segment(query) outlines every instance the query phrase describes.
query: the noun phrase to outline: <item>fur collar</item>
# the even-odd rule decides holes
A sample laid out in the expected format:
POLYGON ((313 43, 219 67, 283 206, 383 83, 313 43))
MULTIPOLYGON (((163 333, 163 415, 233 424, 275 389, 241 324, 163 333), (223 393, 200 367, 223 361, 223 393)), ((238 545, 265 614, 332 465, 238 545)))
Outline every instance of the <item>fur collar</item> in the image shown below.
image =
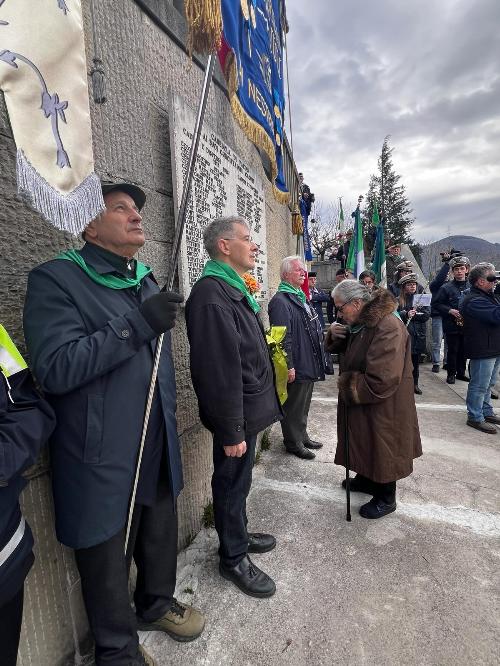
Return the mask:
POLYGON ((380 288, 375 293, 370 301, 364 306, 356 324, 364 325, 368 328, 375 328, 383 318, 389 314, 393 313, 397 308, 397 302, 393 295, 386 289, 380 288))

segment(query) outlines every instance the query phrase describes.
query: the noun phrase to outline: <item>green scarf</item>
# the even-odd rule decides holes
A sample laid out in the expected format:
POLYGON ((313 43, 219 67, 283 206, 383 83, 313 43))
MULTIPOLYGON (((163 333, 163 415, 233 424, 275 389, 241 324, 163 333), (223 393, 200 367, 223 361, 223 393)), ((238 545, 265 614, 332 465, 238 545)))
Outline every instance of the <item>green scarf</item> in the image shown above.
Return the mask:
POLYGON ((216 277, 222 280, 234 288, 240 291, 245 297, 249 305, 254 313, 257 314, 261 308, 257 301, 247 288, 244 281, 233 268, 226 263, 214 260, 209 260, 206 264, 201 275, 200 279, 207 277, 216 277))
POLYGON ((302 304, 305 304, 306 298, 305 294, 302 289, 293 287, 291 284, 285 281, 281 281, 277 291, 281 292, 288 293, 296 295, 298 297, 302 304))
POLYGON ((58 255, 55 259, 62 259, 71 261, 78 265, 93 281, 103 286, 113 289, 124 289, 133 287, 137 288, 143 279, 152 272, 152 269, 138 261, 136 263, 136 277, 132 278, 116 275, 111 273, 103 274, 98 273, 94 268, 88 265, 78 251, 72 249, 58 255))

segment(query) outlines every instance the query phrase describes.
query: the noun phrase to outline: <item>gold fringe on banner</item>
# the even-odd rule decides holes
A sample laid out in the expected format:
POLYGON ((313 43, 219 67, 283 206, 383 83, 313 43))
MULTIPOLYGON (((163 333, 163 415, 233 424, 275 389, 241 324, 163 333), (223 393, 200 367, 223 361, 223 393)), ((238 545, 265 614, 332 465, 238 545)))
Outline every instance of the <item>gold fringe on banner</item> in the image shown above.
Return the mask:
POLYGON ((294 208, 291 212, 292 216, 292 235, 302 235, 304 231, 303 226, 303 221, 301 213, 298 204, 295 204, 294 208))
POLYGON ((188 25, 188 51, 191 58, 193 51, 202 54, 209 54, 219 49, 221 44, 222 22, 221 0, 186 0, 185 5, 186 17, 188 25))
POLYGON ((226 69, 225 74, 232 111, 238 123, 248 138, 262 150, 267 154, 271 164, 271 180, 274 198, 281 204, 287 204, 290 199, 290 193, 280 191, 275 185, 275 181, 278 171, 276 159, 275 148, 273 142, 264 129, 245 112, 237 96, 238 84, 238 78, 236 65, 234 54, 229 53, 226 59, 226 69))

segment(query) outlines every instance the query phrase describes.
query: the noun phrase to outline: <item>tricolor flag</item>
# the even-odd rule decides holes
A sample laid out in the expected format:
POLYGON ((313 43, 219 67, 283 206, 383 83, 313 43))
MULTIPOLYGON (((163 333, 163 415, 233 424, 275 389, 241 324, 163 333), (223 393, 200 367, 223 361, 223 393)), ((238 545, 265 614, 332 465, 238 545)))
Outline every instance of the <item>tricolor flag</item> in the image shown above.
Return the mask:
POLYGON ((359 204, 356 210, 352 215, 355 220, 353 235, 350 242, 349 252, 346 264, 347 269, 354 273, 355 278, 359 278, 360 274, 365 270, 362 223, 361 218, 359 204))
POLYGON ((339 226, 339 230, 341 235, 344 236, 345 232, 345 224, 344 215, 341 198, 340 199, 340 205, 339 226))
POLYGON ((383 225, 380 220, 376 200, 374 203, 372 218, 372 222, 376 229, 376 235, 374 247, 374 251, 372 269, 376 275, 376 283, 383 287, 387 287, 386 268, 385 242, 384 237, 384 230, 383 225))

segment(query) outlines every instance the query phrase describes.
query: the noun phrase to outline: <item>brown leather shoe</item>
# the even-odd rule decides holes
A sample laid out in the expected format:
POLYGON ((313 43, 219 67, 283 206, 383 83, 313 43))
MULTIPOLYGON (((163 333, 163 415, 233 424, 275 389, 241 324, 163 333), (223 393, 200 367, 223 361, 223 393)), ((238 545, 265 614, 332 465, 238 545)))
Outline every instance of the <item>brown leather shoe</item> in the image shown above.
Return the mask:
POLYGON ((157 666, 157 663, 152 656, 147 653, 143 646, 139 645, 139 653, 138 658, 133 663, 142 666, 157 666))
POLYGON ((468 419, 467 421, 467 425, 488 434, 497 434, 498 431, 494 425, 491 425, 485 421, 475 421, 468 419))
POLYGON ((496 415, 492 415, 490 416, 486 416, 485 419, 488 423, 497 424, 495 425, 500 425, 500 417, 496 415))
POLYGON ((205 618, 199 610, 173 599, 170 609, 160 618, 152 622, 147 622, 138 616, 138 629, 145 631, 162 631, 166 633, 175 640, 181 642, 189 642, 199 637, 204 629, 205 623, 205 618))

